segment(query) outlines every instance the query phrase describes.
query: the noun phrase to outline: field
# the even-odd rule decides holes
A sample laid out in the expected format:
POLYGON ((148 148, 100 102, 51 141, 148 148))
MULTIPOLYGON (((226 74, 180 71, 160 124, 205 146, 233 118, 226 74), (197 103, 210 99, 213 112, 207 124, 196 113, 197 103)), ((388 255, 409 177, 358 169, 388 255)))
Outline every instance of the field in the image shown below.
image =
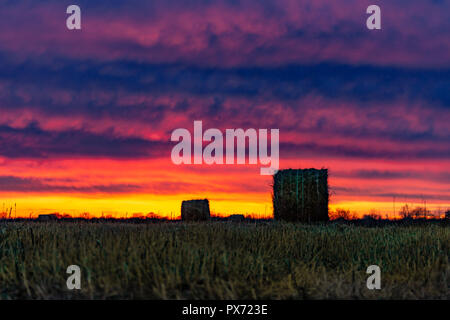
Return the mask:
POLYGON ((270 222, 220 222, 198 223, 166 222, 162 223, 86 222, 4 222, 0 223, 0 299, 336 299, 449 299, 450 273, 450 229, 446 223, 419 223, 372 226, 335 222, 311 225, 270 222), (367 290, 366 285, 366 268, 373 264, 381 266, 381 290, 367 290), (68 291, 66 269, 71 264, 79 265, 82 271, 81 290, 68 291))

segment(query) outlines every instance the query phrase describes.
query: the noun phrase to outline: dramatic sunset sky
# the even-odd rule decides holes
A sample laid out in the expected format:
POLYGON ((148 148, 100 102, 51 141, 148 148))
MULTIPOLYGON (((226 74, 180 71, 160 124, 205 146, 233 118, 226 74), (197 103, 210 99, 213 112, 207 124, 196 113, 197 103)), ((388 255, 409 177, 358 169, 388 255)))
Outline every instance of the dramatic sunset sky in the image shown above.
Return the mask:
POLYGON ((259 175, 259 165, 174 165, 169 155, 175 143, 170 141, 171 132, 178 127, 193 130, 193 120, 202 120, 204 128, 280 128, 280 168, 329 168, 331 193, 330 209, 346 208, 363 214, 374 208, 383 213, 392 213, 394 196, 397 210, 405 203, 419 205, 426 201, 428 209, 450 208, 450 1, 434 0, 367 1, 363 0, 189 0, 140 0, 52 1, 0 0, 0 202, 6 208, 17 206, 17 217, 56 212, 77 215, 86 212, 99 216, 103 213, 117 217, 148 212, 178 216, 182 199, 208 198, 214 213, 271 214, 271 177, 259 175), (82 30, 70 31, 66 28, 66 7, 71 4, 80 5, 82 15, 82 30), (367 30, 366 7, 377 3, 382 9, 382 30, 367 30))

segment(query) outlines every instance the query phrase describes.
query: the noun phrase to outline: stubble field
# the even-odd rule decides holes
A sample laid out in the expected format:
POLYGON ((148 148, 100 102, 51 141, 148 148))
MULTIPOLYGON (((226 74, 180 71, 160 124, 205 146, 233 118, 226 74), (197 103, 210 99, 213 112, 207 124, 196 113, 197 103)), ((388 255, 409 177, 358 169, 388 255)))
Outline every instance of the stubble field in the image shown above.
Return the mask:
POLYGON ((95 223, 91 222, 4 222, 0 223, 0 299, 450 299, 450 227, 442 223, 391 225, 370 227, 343 223, 334 223, 310 225, 272 222, 144 223, 138 224, 118 222, 95 223), (81 290, 67 290, 66 281, 69 276, 66 272, 68 265, 78 265, 81 269, 81 290), (366 285, 368 265, 378 265, 381 269, 381 290, 368 290, 366 285))

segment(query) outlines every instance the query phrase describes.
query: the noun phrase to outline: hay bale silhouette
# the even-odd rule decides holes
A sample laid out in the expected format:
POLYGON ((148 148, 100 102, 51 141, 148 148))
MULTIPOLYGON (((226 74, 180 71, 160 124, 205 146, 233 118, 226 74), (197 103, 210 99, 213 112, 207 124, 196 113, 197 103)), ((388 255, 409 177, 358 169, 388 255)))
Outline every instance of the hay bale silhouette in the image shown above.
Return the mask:
POLYGON ((241 222, 245 220, 245 216, 241 214, 233 214, 228 217, 228 220, 234 222, 241 222))
POLYGON ((54 221, 58 220, 58 216, 55 214, 40 214, 37 219, 39 221, 54 221))
POLYGON ((296 221, 303 222, 329 221, 328 212, 328 201, 329 197, 328 186, 328 169, 310 169, 288 169, 278 171, 273 177, 273 194, 272 198, 273 202, 274 220, 296 221))
POLYGON ((181 219, 184 221, 205 221, 210 219, 210 213, 209 202, 206 198, 202 200, 190 200, 182 201, 181 212, 181 219))

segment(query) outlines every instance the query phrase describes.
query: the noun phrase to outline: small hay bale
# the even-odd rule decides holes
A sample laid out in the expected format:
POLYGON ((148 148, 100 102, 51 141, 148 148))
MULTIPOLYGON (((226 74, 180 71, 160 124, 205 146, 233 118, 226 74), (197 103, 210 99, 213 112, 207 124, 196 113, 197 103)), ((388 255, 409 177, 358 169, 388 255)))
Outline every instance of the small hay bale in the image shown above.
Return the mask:
POLYGON ((58 218, 56 214, 42 214, 38 216, 37 220, 40 221, 54 221, 58 220, 58 218))
POLYGON ((241 214, 233 214, 228 217, 228 220, 234 222, 241 222, 245 220, 245 216, 241 214))
POLYGON ((329 198, 328 187, 328 169, 288 169, 278 171, 273 177, 273 193, 272 197, 273 201, 274 219, 279 220, 304 222, 325 221, 329 221, 328 212, 328 202, 329 198))
POLYGON ((205 221, 210 219, 210 213, 209 202, 206 198, 202 200, 190 200, 182 201, 181 212, 181 219, 184 221, 205 221))

